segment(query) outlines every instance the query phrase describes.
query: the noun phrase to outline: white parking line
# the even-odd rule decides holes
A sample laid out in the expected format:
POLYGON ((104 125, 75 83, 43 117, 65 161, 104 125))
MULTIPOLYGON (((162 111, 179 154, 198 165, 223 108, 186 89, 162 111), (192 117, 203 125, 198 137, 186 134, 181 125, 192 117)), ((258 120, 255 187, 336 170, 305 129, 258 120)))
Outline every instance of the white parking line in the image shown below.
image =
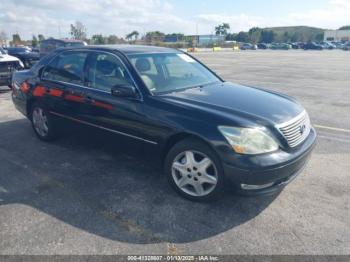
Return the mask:
POLYGON ((319 138, 323 138, 324 139, 336 141, 344 143, 349 143, 350 145, 350 140, 346 139, 345 139, 334 137, 322 135, 318 135, 319 138))
POLYGON ((350 133, 350 130, 348 129, 338 128, 325 126, 319 125, 314 125, 314 127, 321 129, 323 129, 335 131, 341 132, 350 133))

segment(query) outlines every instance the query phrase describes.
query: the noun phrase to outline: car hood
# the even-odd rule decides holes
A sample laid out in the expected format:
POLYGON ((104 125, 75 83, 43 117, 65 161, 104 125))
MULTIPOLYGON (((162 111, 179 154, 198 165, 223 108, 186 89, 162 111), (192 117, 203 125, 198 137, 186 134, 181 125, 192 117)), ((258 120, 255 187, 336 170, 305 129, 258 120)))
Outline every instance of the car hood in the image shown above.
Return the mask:
POLYGON ((293 99, 285 95, 262 89, 225 82, 209 85, 199 88, 192 88, 181 91, 178 91, 161 95, 163 99, 177 103, 184 104, 190 107, 194 107, 199 108, 219 114, 237 116, 248 118, 253 121, 262 120, 275 124, 281 124, 294 118, 302 112, 305 109, 293 99))
POLYGON ((0 62, 9 62, 18 61, 20 60, 16 57, 9 55, 5 54, 1 54, 0 57, 0 62))
POLYGON ((18 55, 29 59, 38 59, 40 55, 38 54, 40 53, 32 52, 20 52, 22 53, 18 53, 18 55))

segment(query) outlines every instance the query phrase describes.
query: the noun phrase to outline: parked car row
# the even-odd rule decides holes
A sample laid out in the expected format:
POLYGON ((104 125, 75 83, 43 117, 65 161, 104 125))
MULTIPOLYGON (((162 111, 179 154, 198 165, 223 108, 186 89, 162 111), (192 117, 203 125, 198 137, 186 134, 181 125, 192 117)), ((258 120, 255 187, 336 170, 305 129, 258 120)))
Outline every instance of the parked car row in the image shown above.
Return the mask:
POLYGON ((5 85, 10 87, 12 74, 15 70, 23 69, 25 67, 24 66, 21 60, 20 60, 16 57, 7 54, 7 53, 4 49, 0 47, 0 86, 1 86, 5 85))
POLYGON ((33 65, 39 60, 39 54, 38 52, 34 52, 30 47, 24 46, 20 46, 22 47, 5 47, 4 49, 6 50, 7 54, 12 56, 16 57, 21 60, 25 68, 28 69, 33 65))
POLYGON ((350 42, 345 43, 339 42, 306 42, 308 43, 302 42, 296 42, 294 43, 269 43, 271 44, 265 43, 252 44, 250 43, 242 43, 239 45, 241 50, 254 50, 261 49, 266 50, 264 49, 281 50, 299 49, 306 50, 328 50, 341 49, 345 51, 346 51, 350 50, 350 42))
POLYGON ((32 48, 27 46, 5 47, 0 47, 0 86, 9 86, 11 89, 11 80, 13 72, 18 70, 29 69, 39 61, 43 57, 47 55, 57 49, 62 48, 76 46, 86 46, 87 44, 83 41, 66 39, 62 40, 58 39, 48 39, 40 42, 40 48, 32 48))

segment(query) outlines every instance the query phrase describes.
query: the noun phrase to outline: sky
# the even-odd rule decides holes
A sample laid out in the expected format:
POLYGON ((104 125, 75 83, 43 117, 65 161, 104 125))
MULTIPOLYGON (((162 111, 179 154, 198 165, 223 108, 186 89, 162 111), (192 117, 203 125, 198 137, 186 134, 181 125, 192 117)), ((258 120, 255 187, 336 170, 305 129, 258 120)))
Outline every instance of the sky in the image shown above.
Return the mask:
POLYGON ((114 34, 122 37, 134 30, 140 31, 141 35, 148 31, 158 30, 166 33, 179 32, 187 34, 208 34, 214 32, 214 27, 223 22, 229 23, 231 27, 230 32, 236 32, 243 31, 255 26, 262 27, 305 25, 330 29, 336 29, 341 26, 350 24, 350 0, 238 0, 222 0, 218 1, 212 0, 0 0, 0 31, 5 31, 9 37, 14 33, 18 32, 23 39, 31 39, 32 35, 43 34, 47 37, 69 37, 69 26, 76 21, 80 21, 86 26, 88 35, 99 34, 107 35, 114 34))

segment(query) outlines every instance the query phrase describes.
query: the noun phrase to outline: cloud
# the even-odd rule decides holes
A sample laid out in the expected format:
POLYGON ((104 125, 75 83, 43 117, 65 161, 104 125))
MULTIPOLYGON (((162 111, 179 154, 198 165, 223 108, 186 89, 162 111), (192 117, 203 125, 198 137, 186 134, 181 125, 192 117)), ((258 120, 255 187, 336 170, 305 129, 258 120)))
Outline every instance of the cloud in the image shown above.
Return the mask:
POLYGON ((327 8, 315 8, 311 10, 279 16, 271 17, 267 14, 263 16, 252 16, 248 12, 239 14, 215 13, 198 13, 194 10, 190 10, 193 16, 182 17, 177 11, 177 7, 172 5, 168 0, 63 0, 1 0, 0 30, 4 30, 10 35, 18 31, 23 38, 30 39, 33 34, 42 34, 49 36, 58 37, 60 32, 60 37, 68 37, 70 24, 78 20, 86 25, 89 36, 99 33, 107 35, 112 34, 123 36, 135 29, 142 34, 148 31, 157 30, 168 33, 173 32, 182 32, 186 34, 193 34, 197 31, 202 34, 207 34, 213 32, 215 25, 224 22, 231 24, 231 31, 236 32, 256 26, 262 27, 279 26, 307 25, 325 28, 336 28, 349 23, 350 5, 350 0, 329 0, 327 8))
POLYGON ((196 17, 201 27, 200 32, 203 33, 213 32, 215 26, 221 23, 229 23, 231 28, 231 32, 246 31, 251 28, 256 26, 260 26, 266 20, 262 17, 256 16, 251 16, 244 14, 230 16, 219 14, 201 14, 196 17))
POLYGON ((89 35, 100 33, 108 35, 115 34, 123 36, 133 30, 137 30, 142 33, 151 30, 159 30, 167 32, 182 32, 189 28, 195 28, 195 24, 179 17, 175 15, 173 6, 168 1, 154 0, 102 0, 98 1, 92 0, 67 0, 63 1, 55 0, 1 0, 2 10, 4 10, 0 15, 0 30, 5 30, 10 34, 17 32, 25 38, 30 38, 32 34, 36 34, 41 33, 47 36, 52 36, 57 37, 60 30, 62 37, 69 36, 69 25, 78 20, 85 24, 89 35))
POLYGON ((281 19, 281 22, 288 25, 295 24, 300 24, 314 26, 323 28, 336 29, 343 25, 350 24, 350 0, 330 0, 327 8, 321 9, 316 9, 309 11, 301 13, 292 13, 288 15, 285 19, 281 19))
POLYGON ((336 29, 343 25, 350 24, 350 0, 330 0, 327 7, 322 9, 318 8, 312 10, 296 13, 290 13, 285 16, 281 17, 252 16, 244 14, 236 15, 214 14, 211 13, 198 15, 197 17, 201 24, 205 26, 205 29, 212 28, 219 23, 225 22, 231 24, 231 31, 236 32, 241 31, 245 31, 255 26, 264 27, 306 25, 329 29, 336 29))

